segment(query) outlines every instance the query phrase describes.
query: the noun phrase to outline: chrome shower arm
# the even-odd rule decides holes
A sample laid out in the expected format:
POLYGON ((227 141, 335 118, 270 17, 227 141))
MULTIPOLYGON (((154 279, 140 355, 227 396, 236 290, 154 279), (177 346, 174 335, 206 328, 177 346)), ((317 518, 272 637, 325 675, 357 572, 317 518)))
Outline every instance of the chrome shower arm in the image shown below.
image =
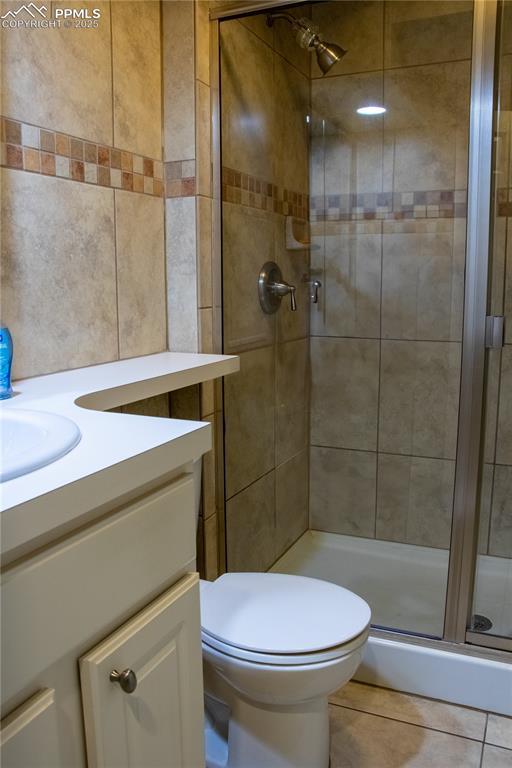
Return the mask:
POLYGON ((267 26, 272 27, 275 19, 283 19, 289 22, 293 26, 297 26, 298 19, 291 14, 286 12, 276 12, 278 13, 267 14, 266 20, 267 26))
POLYGON ((279 13, 267 14, 267 26, 272 27, 275 20, 280 19, 286 20, 292 27, 295 31, 300 31, 306 35, 305 40, 306 45, 302 47, 313 48, 314 46, 315 40, 319 39, 318 32, 318 28, 314 27, 309 24, 307 19, 294 17, 292 14, 285 12, 277 12, 279 13))
POLYGON ((326 74, 334 64, 341 60, 347 51, 334 43, 324 42, 322 36, 320 35, 318 27, 312 25, 309 19, 305 18, 297 18, 287 12, 267 13, 266 22, 268 27, 272 27, 276 19, 281 19, 287 21, 295 32, 298 45, 307 50, 316 52, 318 64, 323 74, 326 74))

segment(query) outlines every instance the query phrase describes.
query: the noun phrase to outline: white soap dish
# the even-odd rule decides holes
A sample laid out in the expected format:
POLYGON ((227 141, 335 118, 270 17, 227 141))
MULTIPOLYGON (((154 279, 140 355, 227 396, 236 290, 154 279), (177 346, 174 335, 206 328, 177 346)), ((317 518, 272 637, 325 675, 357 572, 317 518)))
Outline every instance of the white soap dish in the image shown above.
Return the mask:
POLYGON ((311 245, 309 222, 306 220, 297 218, 293 216, 285 216, 285 240, 287 250, 298 250, 302 251, 310 249, 316 249, 318 246, 311 245))

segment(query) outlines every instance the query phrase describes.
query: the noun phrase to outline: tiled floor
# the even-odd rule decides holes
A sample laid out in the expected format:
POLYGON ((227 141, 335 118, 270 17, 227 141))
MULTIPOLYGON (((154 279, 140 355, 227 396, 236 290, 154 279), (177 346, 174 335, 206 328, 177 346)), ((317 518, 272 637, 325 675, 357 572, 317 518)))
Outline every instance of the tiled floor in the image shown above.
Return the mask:
POLYGON ((352 682, 331 697, 331 768, 512 768, 512 719, 484 712, 362 684, 352 682))

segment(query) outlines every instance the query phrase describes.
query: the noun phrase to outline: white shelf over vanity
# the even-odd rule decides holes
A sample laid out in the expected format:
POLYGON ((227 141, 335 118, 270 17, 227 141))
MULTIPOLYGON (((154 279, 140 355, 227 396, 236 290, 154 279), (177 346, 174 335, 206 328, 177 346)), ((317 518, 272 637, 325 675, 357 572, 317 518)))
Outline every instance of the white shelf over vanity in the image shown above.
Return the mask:
POLYGON ((209 423, 150 417, 104 411, 132 402, 224 376, 239 370, 239 359, 235 356, 164 352, 157 354, 88 367, 14 382, 15 397, 0 403, 0 408, 27 409, 52 413, 68 417, 78 425, 82 436, 77 447, 53 463, 0 485, 1 554, 5 563, 91 520, 115 499, 126 498, 160 477, 168 475, 211 449, 211 429, 209 423))

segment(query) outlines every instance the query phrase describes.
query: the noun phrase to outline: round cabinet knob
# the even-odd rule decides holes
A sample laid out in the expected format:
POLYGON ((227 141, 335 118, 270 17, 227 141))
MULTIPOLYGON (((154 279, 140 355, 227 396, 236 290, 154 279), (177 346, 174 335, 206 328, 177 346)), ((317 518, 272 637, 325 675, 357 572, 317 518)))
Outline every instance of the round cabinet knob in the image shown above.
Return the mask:
POLYGON ((114 670, 111 672, 109 677, 110 681, 118 683, 124 692, 130 694, 134 692, 137 686, 137 678, 135 672, 131 669, 127 668, 121 672, 114 670))

